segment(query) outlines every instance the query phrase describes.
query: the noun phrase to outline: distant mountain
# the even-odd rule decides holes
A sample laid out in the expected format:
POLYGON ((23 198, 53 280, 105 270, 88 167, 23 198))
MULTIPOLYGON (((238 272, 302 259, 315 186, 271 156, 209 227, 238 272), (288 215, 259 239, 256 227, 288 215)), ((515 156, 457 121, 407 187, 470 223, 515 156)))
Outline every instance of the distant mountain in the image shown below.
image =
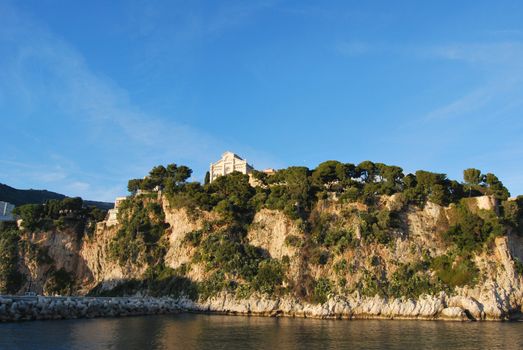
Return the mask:
POLYGON ((100 209, 105 210, 113 209, 114 207, 114 203, 108 202, 94 201, 88 200, 84 200, 84 204, 87 206, 94 206, 100 209))
MULTIPOLYGON (((27 204, 40 204, 52 199, 63 199, 67 197, 65 195, 45 190, 36 190, 32 189, 26 190, 16 189, 7 185, 0 183, 0 201, 5 201, 13 204, 16 206, 27 204)), ((85 205, 90 206, 95 206, 103 210, 107 210, 114 207, 114 203, 84 200, 85 205)))

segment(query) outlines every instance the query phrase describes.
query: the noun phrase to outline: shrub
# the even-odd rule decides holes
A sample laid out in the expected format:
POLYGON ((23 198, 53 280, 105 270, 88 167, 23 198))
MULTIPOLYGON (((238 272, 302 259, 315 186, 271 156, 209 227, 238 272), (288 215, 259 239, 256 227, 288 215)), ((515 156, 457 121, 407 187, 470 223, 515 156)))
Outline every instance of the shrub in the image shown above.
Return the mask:
POLYGON ((183 276, 184 273, 183 268, 178 271, 160 264, 162 265, 157 265, 156 270, 148 274, 148 278, 143 282, 147 291, 147 294, 153 296, 169 296, 174 298, 178 298, 184 296, 196 301, 198 294, 197 286, 189 279, 183 276))
POLYGON ((389 280, 388 289, 388 295, 397 298, 404 296, 410 298, 416 298, 423 294, 433 294, 442 290, 443 286, 437 281, 432 281, 430 275, 427 274, 428 263, 424 261, 412 264, 400 264, 397 270, 394 272, 389 280))
POLYGON ((152 264, 160 263, 163 258, 165 247, 161 240, 167 225, 164 221, 164 215, 161 206, 154 204, 145 204, 144 200, 135 197, 131 199, 124 201, 119 209, 118 215, 120 224, 120 229, 108 246, 109 256, 123 265, 130 261, 140 264, 146 262, 152 264), (141 256, 146 260, 140 261, 141 256))
POLYGON ((198 288, 196 284, 189 279, 183 276, 183 271, 173 269, 160 264, 153 267, 149 267, 145 274, 145 279, 132 279, 124 281, 113 288, 109 290, 100 291, 100 286, 96 287, 87 294, 91 296, 104 296, 108 297, 121 296, 130 296, 139 294, 157 297, 162 296, 169 296, 174 298, 187 297, 193 300, 198 299, 198 288))
POLYGON ((357 201, 360 197, 361 196, 361 192, 359 188, 351 186, 351 187, 346 188, 342 195, 340 197, 340 201, 345 202, 353 202, 357 201))
POLYGON ((25 277, 18 271, 19 249, 19 231, 15 228, 2 228, 0 231, 0 294, 14 294, 20 289, 25 281, 25 277))
POLYGON ((516 272, 519 276, 523 276, 523 262, 517 257, 516 257, 512 260, 514 260, 514 267, 516 272))
POLYGON ((253 286, 255 290, 271 295, 278 291, 283 282, 284 270, 282 264, 278 261, 273 259, 261 261, 259 265, 257 274, 253 281, 253 286))
POLYGON ((303 240, 299 237, 295 235, 289 235, 285 237, 284 243, 289 246, 298 248, 302 246, 303 244, 303 240))
POLYGON ((504 222, 512 227, 515 231, 521 235, 523 235, 523 196, 519 196, 516 200, 503 202, 502 208, 503 210, 503 218, 504 222))
POLYGON ((431 267, 436 273, 437 277, 446 285, 451 288, 467 285, 472 286, 476 283, 478 277, 479 271, 469 256, 455 256, 447 254, 434 258, 431 267))
POLYGON ((203 300, 205 300, 217 294, 221 291, 226 287, 226 282, 224 273, 221 271, 217 271, 204 281, 199 283, 197 287, 199 297, 203 300))
POLYGON ((202 238, 203 232, 202 230, 195 230, 187 233, 184 238, 184 243, 187 243, 194 247, 198 246, 200 243, 202 238))
POLYGON ((353 232, 342 228, 338 229, 332 229, 327 232, 325 238, 325 243, 328 247, 332 247, 337 253, 341 253, 345 251, 353 242, 353 232))
POLYGON ((465 204, 461 203, 457 206, 455 222, 448 230, 442 233, 442 237, 446 242, 454 244, 460 251, 468 253, 477 250, 482 247, 484 243, 488 240, 501 235, 506 231, 495 214, 487 212, 483 213, 484 218, 471 212, 465 204))
POLYGON ((384 284, 387 282, 386 281, 382 281, 380 277, 382 277, 374 273, 372 273, 367 270, 363 270, 363 274, 361 279, 358 284, 358 288, 362 295, 372 297, 378 295, 383 297, 387 295, 384 284))
POLYGON ((314 247, 316 248, 311 248, 310 257, 310 261, 312 264, 319 265, 326 265, 329 259, 329 252, 326 250, 322 249, 318 247, 314 247))
POLYGON ((382 244, 386 244, 391 241, 390 226, 391 225, 390 212, 385 210, 365 213, 361 214, 360 230, 361 234, 364 241, 371 242, 377 242, 382 244))
POLYGON ((329 295, 332 291, 332 284, 330 280, 326 278, 319 278, 315 283, 312 295, 311 301, 314 303, 321 304, 325 303, 328 299, 329 295))
POLYGON ((62 268, 58 270, 51 269, 43 288, 44 289, 44 293, 54 295, 70 295, 73 289, 74 283, 74 277, 69 272, 62 268))
POLYGON ((333 268, 336 273, 336 274, 340 275, 340 276, 345 274, 346 273, 348 268, 348 264, 346 259, 341 259, 343 260, 340 260, 334 264, 333 268))

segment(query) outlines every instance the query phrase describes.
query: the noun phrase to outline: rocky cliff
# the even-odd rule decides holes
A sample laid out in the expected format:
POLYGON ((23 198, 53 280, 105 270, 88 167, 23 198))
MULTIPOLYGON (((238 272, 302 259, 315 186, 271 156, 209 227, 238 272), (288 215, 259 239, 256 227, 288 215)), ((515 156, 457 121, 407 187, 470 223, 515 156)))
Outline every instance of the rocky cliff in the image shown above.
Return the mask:
MULTIPOLYGON (((381 197, 376 207, 386 218, 368 219, 368 207, 360 203, 342 203, 334 199, 319 201, 311 212, 309 223, 291 218, 280 210, 263 209, 256 211, 242 239, 242 254, 249 256, 251 248, 256 250, 258 274, 252 278, 219 266, 239 258, 236 248, 227 246, 224 253, 215 249, 224 240, 210 241, 228 229, 218 213, 173 206, 165 196, 154 198, 132 197, 129 201, 148 203, 143 206, 148 218, 164 228, 152 247, 144 240, 140 253, 124 261, 115 256, 115 244, 129 222, 121 214, 119 224, 111 226, 99 221, 93 234, 80 237, 73 232, 58 230, 24 233, 19 269, 29 278, 21 291, 28 288, 40 294, 66 293, 83 295, 89 292, 110 294, 139 295, 152 294, 151 285, 143 282, 155 280, 154 286, 176 277, 168 288, 154 292, 173 296, 174 289, 182 307, 193 310, 244 314, 277 315, 334 318, 395 318, 499 320, 520 317, 523 301, 522 279, 523 239, 509 229, 470 252, 457 252, 453 243, 446 241, 443 234, 456 224, 456 204, 445 207, 429 202, 423 208, 406 204, 400 195, 381 197), (50 288, 50 282, 66 284, 67 288, 50 288), (382 236, 380 220, 386 222, 386 236, 382 236), (178 288, 174 284, 184 282, 184 288, 178 288), (201 292, 191 295, 190 288, 201 292), (57 276, 59 270, 68 278, 57 276), (216 257, 223 253, 222 261, 216 257), (160 264, 161 272, 155 272, 160 264), (151 260, 152 255, 161 257, 151 260)), ((489 197, 467 198, 465 205, 472 212, 487 217, 496 213, 499 203, 489 197)), ((249 259, 239 264, 251 264, 249 259)))

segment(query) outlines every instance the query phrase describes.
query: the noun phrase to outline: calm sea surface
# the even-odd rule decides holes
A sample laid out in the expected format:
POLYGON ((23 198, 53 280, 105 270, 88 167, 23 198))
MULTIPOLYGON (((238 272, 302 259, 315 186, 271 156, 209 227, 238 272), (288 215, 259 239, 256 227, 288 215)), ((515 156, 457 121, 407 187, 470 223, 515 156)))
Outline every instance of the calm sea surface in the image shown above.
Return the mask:
POLYGON ((425 321, 405 321, 369 320, 347 321, 231 316, 183 314, 175 315, 103 319, 51 321, 0 324, 0 349, 202 349, 403 349, 523 349, 523 323, 464 323, 425 321))

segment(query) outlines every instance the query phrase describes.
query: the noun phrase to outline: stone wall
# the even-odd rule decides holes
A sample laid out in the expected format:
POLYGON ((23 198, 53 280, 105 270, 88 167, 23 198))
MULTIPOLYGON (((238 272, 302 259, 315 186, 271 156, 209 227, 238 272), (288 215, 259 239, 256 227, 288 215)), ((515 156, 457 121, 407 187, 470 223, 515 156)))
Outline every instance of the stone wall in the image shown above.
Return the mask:
POLYGON ((6 322, 32 320, 69 319, 81 318, 112 317, 146 315, 174 313, 178 312, 179 308, 176 300, 169 298, 105 298, 99 297, 95 298, 85 297, 50 297, 36 296, 32 297, 8 296, 0 296, 0 322, 6 322))

